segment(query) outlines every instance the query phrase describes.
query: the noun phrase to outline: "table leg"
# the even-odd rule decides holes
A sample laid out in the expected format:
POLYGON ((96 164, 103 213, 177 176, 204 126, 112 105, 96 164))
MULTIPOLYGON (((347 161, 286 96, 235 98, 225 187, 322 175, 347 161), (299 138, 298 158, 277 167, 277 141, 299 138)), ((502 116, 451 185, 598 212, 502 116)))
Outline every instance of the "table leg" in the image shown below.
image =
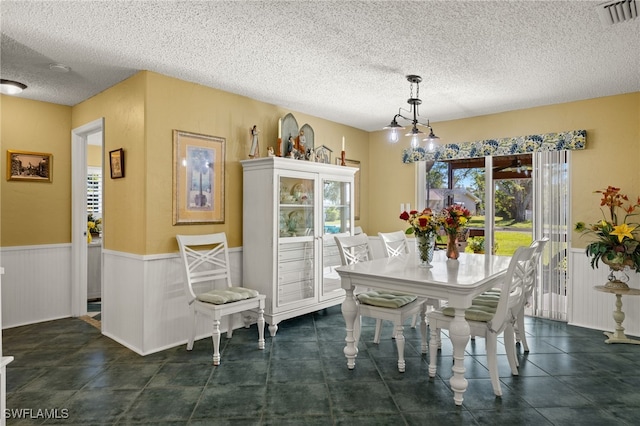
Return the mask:
POLYGON ((358 312, 358 307, 355 300, 353 287, 346 289, 346 296, 341 308, 343 316, 345 320, 346 330, 346 345, 344 349, 344 353, 347 359, 347 365, 349 369, 355 369, 355 359, 357 356, 358 351, 354 334, 354 325, 357 318, 359 317, 358 312))
POLYGON ((622 305, 621 294, 616 294, 616 304, 615 302, 616 309, 613 313, 613 317, 616 324, 616 328, 614 333, 606 332, 603 333, 609 338, 605 340, 605 343, 611 344, 612 343, 619 343, 640 344, 640 340, 636 340, 628 338, 624 333, 624 328, 622 324, 625 318, 625 314, 622 310, 622 305))
POLYGON ((465 371, 464 362, 464 353, 466 346, 470 339, 470 328, 465 318, 465 309, 455 308, 455 316, 450 325, 449 333, 453 348, 453 352, 454 364, 452 368, 453 374, 450 380, 450 385, 454 393, 454 400, 456 405, 462 405, 463 399, 463 395, 467 388, 468 383, 464 376, 465 371))

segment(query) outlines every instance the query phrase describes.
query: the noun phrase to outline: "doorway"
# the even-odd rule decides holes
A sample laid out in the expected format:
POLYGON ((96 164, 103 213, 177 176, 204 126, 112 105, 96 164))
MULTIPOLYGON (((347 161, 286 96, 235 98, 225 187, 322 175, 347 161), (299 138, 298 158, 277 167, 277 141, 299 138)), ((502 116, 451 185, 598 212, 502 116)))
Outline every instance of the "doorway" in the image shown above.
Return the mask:
MULTIPOLYGON (((103 151, 104 118, 100 118, 72 130, 71 146, 72 158, 72 210, 71 214, 72 232, 72 245, 71 268, 72 273, 71 310, 72 316, 77 317, 87 316, 88 307, 88 244, 87 207, 88 144, 90 140, 99 140, 102 159, 104 158, 103 151)), ((101 283, 103 274, 99 273, 99 278, 101 283)), ((102 256, 100 256, 100 266, 102 263, 102 256)))

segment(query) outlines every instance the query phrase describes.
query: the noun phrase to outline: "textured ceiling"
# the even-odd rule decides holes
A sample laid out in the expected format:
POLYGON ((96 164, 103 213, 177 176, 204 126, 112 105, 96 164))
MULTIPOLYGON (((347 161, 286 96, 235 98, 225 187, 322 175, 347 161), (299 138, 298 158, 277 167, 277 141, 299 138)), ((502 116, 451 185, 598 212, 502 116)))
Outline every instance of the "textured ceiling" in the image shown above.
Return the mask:
POLYGON ((386 125, 411 94, 405 74, 422 75, 420 114, 433 122, 617 94, 640 91, 640 18, 604 28, 594 8, 603 1, 250 1, 0 1, 1 37, 0 73, 3 78, 21 81, 29 86, 20 97, 68 105, 77 104, 143 69, 212 87, 370 131, 386 125), (72 68, 67 74, 49 70, 51 63, 61 63, 72 68))

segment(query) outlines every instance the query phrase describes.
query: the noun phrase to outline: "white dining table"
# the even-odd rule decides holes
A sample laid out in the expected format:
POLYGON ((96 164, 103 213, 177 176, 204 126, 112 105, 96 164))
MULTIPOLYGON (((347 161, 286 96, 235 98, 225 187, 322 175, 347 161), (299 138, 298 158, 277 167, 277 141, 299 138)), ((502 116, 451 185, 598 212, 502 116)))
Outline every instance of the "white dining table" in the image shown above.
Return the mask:
MULTIPOLYGON (((418 296, 446 300, 447 305, 455 309, 455 316, 449 331, 449 336, 453 346, 454 363, 452 368, 453 374, 450 380, 456 406, 461 404, 468 384, 465 378, 464 356, 465 348, 470 338, 470 328, 465 318, 465 309, 471 306, 473 298, 488 289, 494 287, 506 272, 511 257, 482 254, 461 253, 458 260, 447 259, 444 251, 435 251, 431 269, 419 266, 416 253, 394 257, 378 259, 335 268, 341 278, 341 284, 346 293, 346 297, 342 305, 342 311, 346 325, 346 346, 344 350, 348 369, 354 369, 358 351, 354 337, 354 324, 359 315, 359 304, 354 296, 354 291, 356 287, 403 292, 418 296)), ((429 373, 432 378, 436 372, 430 370, 429 373)))

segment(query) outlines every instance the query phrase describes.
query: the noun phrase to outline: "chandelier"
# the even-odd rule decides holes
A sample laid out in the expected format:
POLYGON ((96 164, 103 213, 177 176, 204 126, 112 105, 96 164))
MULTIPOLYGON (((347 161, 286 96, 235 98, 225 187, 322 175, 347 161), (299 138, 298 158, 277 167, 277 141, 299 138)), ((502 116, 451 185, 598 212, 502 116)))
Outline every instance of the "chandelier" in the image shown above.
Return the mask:
POLYGON ((410 83, 410 98, 406 101, 410 106, 409 110, 399 108, 399 112, 393 118, 390 124, 383 128, 391 130, 390 137, 391 142, 396 143, 399 139, 398 131, 405 128, 398 123, 398 118, 401 118, 411 123, 412 127, 405 136, 411 136, 411 148, 415 149, 420 146, 420 141, 424 132, 419 129, 418 126, 426 127, 430 132, 422 141, 426 142, 426 148, 430 150, 434 150, 435 144, 439 141, 439 137, 435 135, 428 119, 425 124, 418 121, 419 116, 418 107, 422 102, 419 96, 419 84, 423 79, 417 75, 407 75, 406 78, 410 83), (412 115, 413 118, 402 115, 402 112, 412 115), (414 84, 415 86, 415 98, 414 95, 414 84))

